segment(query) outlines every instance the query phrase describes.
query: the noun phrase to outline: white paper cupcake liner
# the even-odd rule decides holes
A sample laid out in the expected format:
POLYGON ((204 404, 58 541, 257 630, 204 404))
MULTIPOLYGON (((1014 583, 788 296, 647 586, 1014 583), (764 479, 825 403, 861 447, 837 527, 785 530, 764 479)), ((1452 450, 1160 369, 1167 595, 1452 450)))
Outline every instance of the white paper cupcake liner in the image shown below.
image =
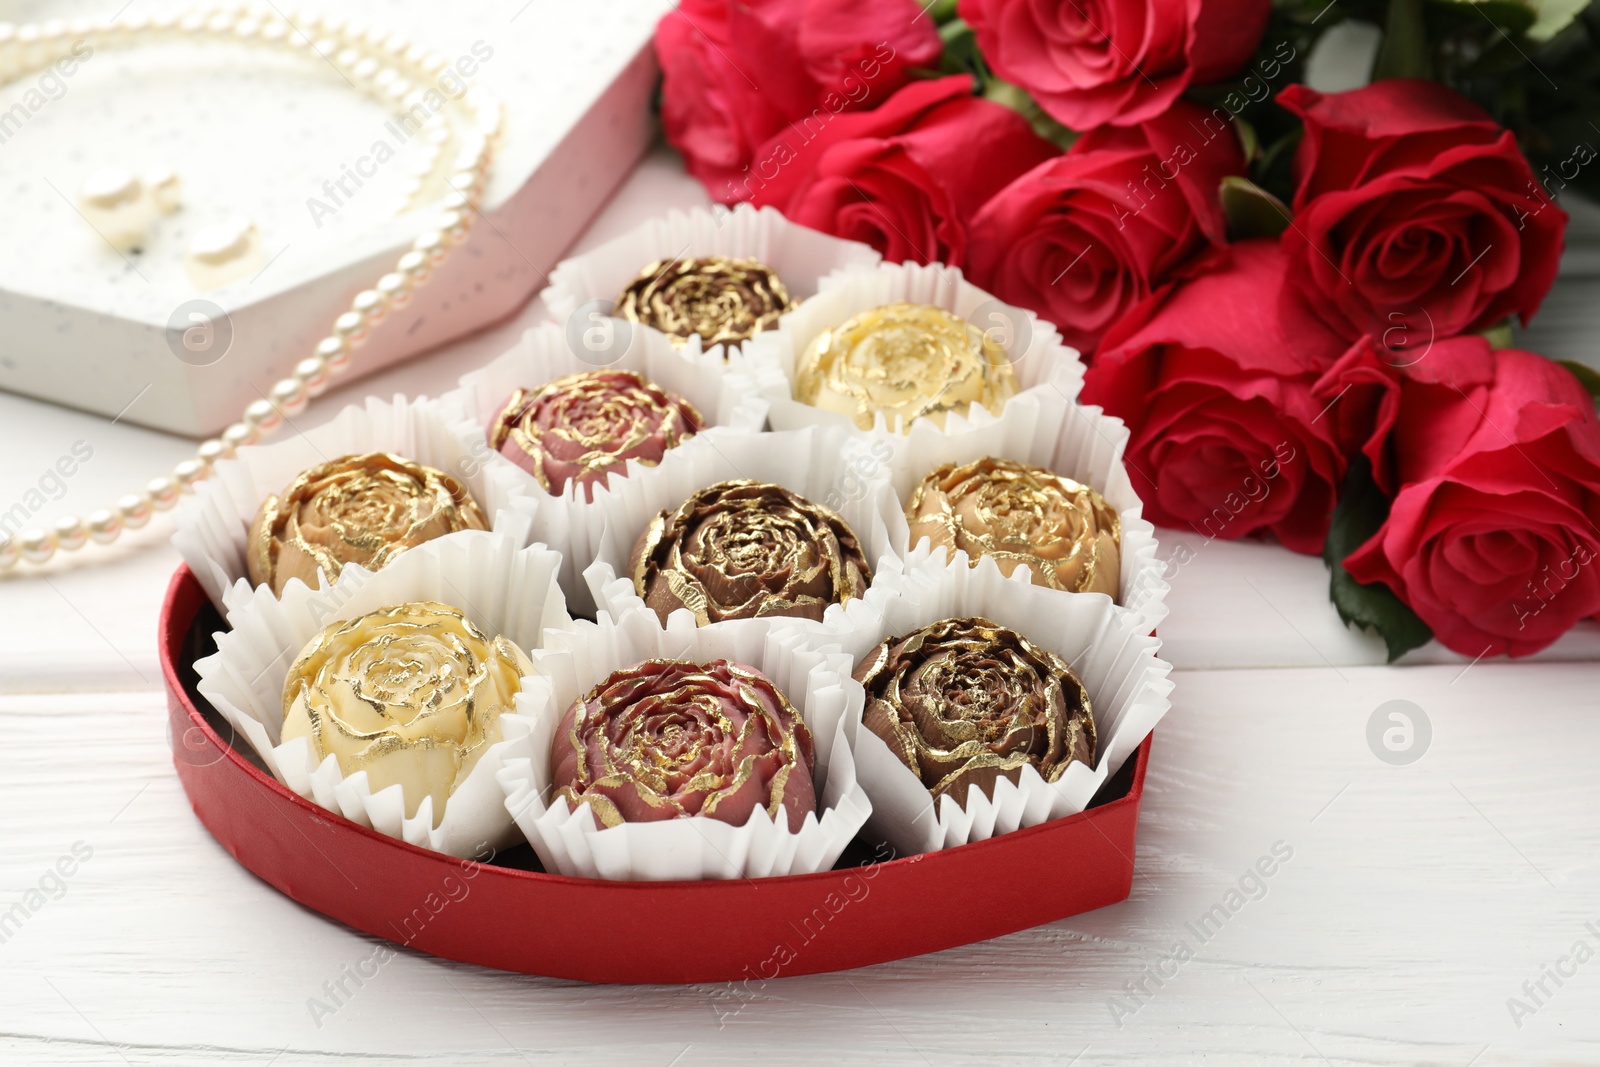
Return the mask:
POLYGON ((267 496, 280 493, 304 470, 344 455, 383 451, 441 470, 463 483, 493 528, 518 535, 526 544, 532 507, 511 508, 512 501, 523 496, 519 485, 508 479, 493 480, 481 459, 465 449, 438 401, 397 396, 388 403, 369 397, 363 405, 350 405, 329 423, 270 444, 240 448, 235 459, 217 462, 212 477, 198 483, 194 495, 179 501, 173 542, 215 606, 226 613, 249 598, 251 591, 246 562, 247 532, 252 519, 267 496))
MULTIPOLYGON (((891 560, 866 599, 850 603, 842 614, 829 620, 820 648, 840 647, 857 663, 882 641, 947 618, 980 616, 1012 628, 1037 645, 1065 658, 1088 690, 1098 738, 1095 766, 1073 763, 1056 782, 1046 782, 1032 766, 1024 767, 1019 783, 998 780, 991 796, 970 788, 964 802, 945 794, 936 807, 925 785, 858 719, 854 733, 856 769, 874 807, 867 831, 888 841, 903 855, 952 847, 1081 812, 1108 778, 1132 755, 1170 707, 1170 665, 1158 658, 1159 640, 1144 633, 1134 616, 1114 611, 1106 597, 1067 596, 1005 579, 991 559, 983 559, 977 568, 950 568, 933 559, 903 570, 891 560)), ((852 707, 864 707, 864 691, 852 679, 852 707)))
MULTIPOLYGON (((853 443, 853 454, 864 457, 865 476, 887 476, 901 508, 890 520, 890 551, 910 564, 919 565, 933 554, 944 560, 944 549, 934 550, 925 536, 915 545, 909 544, 909 528, 903 508, 924 476, 944 463, 965 463, 989 456, 1013 459, 1045 467, 1097 490, 1120 517, 1120 593, 1117 611, 1135 616, 1144 632, 1151 633, 1167 614, 1165 563, 1157 558, 1158 542, 1154 526, 1142 517, 1142 504, 1122 462, 1130 436, 1125 424, 1096 407, 1066 403, 1041 396, 1038 403, 1014 403, 999 420, 946 433, 925 422, 914 423, 909 434, 853 443)), ((1031 572, 1020 566, 1009 579, 1031 585, 1031 572)), ((948 561, 951 566, 969 566, 968 553, 958 552, 948 561)), ((1111 600, 1101 593, 1057 594, 1111 600)))
POLYGON ((432 797, 424 798, 415 816, 406 818, 403 792, 399 784, 371 793, 365 770, 345 777, 334 755, 317 762, 307 738, 280 744, 283 690, 288 671, 304 646, 327 625, 400 603, 430 599, 456 607, 489 636, 503 636, 527 652, 572 626, 556 578, 559 556, 543 546, 523 547, 511 534, 470 531, 444 536, 401 554, 380 572, 347 566, 331 588, 314 590, 292 582, 279 600, 265 587, 247 590, 230 617, 232 630, 217 634, 217 652, 196 662, 199 692, 258 753, 271 773, 295 793, 360 825, 419 846, 461 857, 479 855, 485 845, 497 849, 517 839, 495 776, 503 751, 523 738, 531 724, 514 714, 502 715, 503 740, 489 748, 450 797, 438 828, 433 825, 432 797))
MULTIPOLYGON (((592 326, 591 314, 609 315, 624 287, 652 262, 714 255, 756 259, 777 273, 794 301, 800 302, 815 294, 820 278, 844 268, 869 268, 881 261, 878 253, 867 245, 834 237, 794 224, 770 207, 758 209, 741 203, 730 210, 719 207, 670 212, 596 248, 563 261, 553 272, 543 297, 558 324, 577 323, 580 329, 592 326)), ((697 354, 701 348, 700 337, 693 335, 685 348, 697 354)), ((719 353, 724 346, 716 345, 709 351, 719 353)))
MULTIPOLYGON (((561 494, 551 494, 529 473, 488 446, 488 427, 516 388, 533 388, 566 375, 611 368, 631 370, 691 401, 709 424, 706 433, 757 433, 765 428, 768 404, 761 391, 782 375, 769 360, 746 360, 732 365, 717 354, 675 348, 661 333, 635 329, 622 338, 617 349, 595 352, 553 323, 528 330, 516 346, 483 367, 462 377, 459 388, 440 397, 439 404, 457 441, 497 497, 524 498, 536 502, 533 508, 517 508, 529 517, 531 539, 562 548, 565 558, 562 579, 574 611, 587 615, 593 607, 578 561, 593 559, 593 548, 585 539, 588 527, 579 514, 591 506, 587 493, 570 483, 561 494)), ((596 499, 609 491, 608 484, 625 480, 650 465, 630 460, 625 472, 614 472, 591 489, 596 499)))
POLYGON ((503 756, 498 778, 508 810, 549 871, 574 876, 623 880, 675 880, 756 878, 829 870, 870 814, 871 804, 856 777, 849 733, 861 717, 861 689, 849 684, 847 656, 809 647, 800 631, 785 627, 695 628, 687 616, 675 617, 665 629, 653 613, 640 608, 615 620, 603 615, 598 623, 579 622, 574 631, 552 635, 546 648, 535 653, 536 672, 518 698, 518 709, 533 725, 503 756), (799 832, 790 831, 786 818, 776 821, 759 805, 742 827, 701 816, 600 828, 587 802, 574 809, 564 798, 551 803, 551 745, 564 709, 615 671, 652 658, 704 661, 721 658, 743 663, 764 673, 798 710, 814 736, 817 814, 808 814, 799 832))
MULTIPOLYGON (((1006 350, 1021 388, 1002 410, 1002 414, 1031 394, 1048 392, 1070 401, 1082 388, 1084 369, 1078 351, 1064 344, 1054 326, 1026 310, 1003 302, 965 280, 959 269, 938 264, 901 263, 840 270, 821 281, 818 294, 781 318, 777 328, 759 335, 749 345, 754 356, 770 358, 780 367, 784 378, 765 394, 771 402, 770 422, 774 430, 789 430, 822 423, 857 428, 848 416, 800 402, 794 395, 797 368, 808 346, 822 331, 839 325, 859 312, 897 302, 936 306, 955 314, 988 333, 1006 350)), ((948 412, 944 421, 945 433, 995 421, 998 416, 976 403, 966 412, 948 412)), ((900 434, 898 415, 892 426, 880 412, 870 434, 900 434)))
MULTIPOLYGON (((583 572, 597 607, 616 616, 636 610, 648 610, 632 583, 628 565, 635 542, 658 512, 676 508, 694 492, 725 480, 746 479, 777 484, 813 502, 834 508, 852 529, 873 572, 891 548, 892 523, 905 521, 886 478, 861 479, 858 462, 845 450, 850 435, 838 427, 815 427, 798 431, 749 435, 726 434, 706 441, 707 447, 691 450, 688 446, 670 451, 661 464, 619 484, 584 517, 591 527, 594 559, 583 572)), ((767 620, 729 620, 710 624, 711 628, 765 627, 767 620)), ((773 623, 804 629, 822 625, 807 619, 781 618, 773 623)), ((840 609, 835 604, 827 609, 829 616, 840 609)), ((686 608, 676 614, 691 620, 686 608)))

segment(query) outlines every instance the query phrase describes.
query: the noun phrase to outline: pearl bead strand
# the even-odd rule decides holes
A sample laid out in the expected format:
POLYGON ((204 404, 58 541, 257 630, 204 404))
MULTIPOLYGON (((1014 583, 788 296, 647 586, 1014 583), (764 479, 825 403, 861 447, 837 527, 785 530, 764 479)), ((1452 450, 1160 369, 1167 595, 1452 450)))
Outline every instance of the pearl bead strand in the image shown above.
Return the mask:
MULTIPOLYGON (((243 411, 242 417, 162 477, 83 518, 68 514, 47 527, 28 528, 13 538, 0 533, 0 574, 22 563, 44 565, 57 553, 113 543, 123 531, 145 527, 155 512, 173 509, 181 496, 211 474, 215 463, 270 436, 326 390, 389 312, 408 303, 415 290, 428 282, 451 249, 465 241, 475 217, 503 120, 501 103, 477 87, 451 101, 461 132, 439 122, 429 127, 430 168, 413 178, 412 195, 420 192, 429 177, 443 172, 448 190, 439 200, 439 213, 375 285, 358 293, 309 356, 243 411)), ((65 57, 79 41, 118 48, 171 40, 225 41, 313 54, 338 68, 350 82, 400 117, 451 67, 447 58, 418 45, 334 15, 280 10, 269 5, 224 3, 197 7, 181 15, 124 15, 112 20, 77 19, 18 25, 0 22, 0 84, 5 84, 65 57)))

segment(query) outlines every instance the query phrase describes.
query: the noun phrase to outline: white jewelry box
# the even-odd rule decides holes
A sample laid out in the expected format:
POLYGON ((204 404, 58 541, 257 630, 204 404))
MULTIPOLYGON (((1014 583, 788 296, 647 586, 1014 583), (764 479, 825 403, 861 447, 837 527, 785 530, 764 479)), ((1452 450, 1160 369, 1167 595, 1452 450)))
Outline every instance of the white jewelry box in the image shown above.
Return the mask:
MULTIPOLYGON (((420 140, 313 53, 292 54, 257 46, 164 42, 96 47, 67 74, 30 71, 0 90, 0 388, 190 436, 217 433, 307 356, 351 298, 387 270, 437 211, 426 203, 400 216, 393 210, 420 140), (98 235, 75 206, 85 177, 105 167, 175 170, 182 185, 183 208, 155 221, 141 251, 121 254, 98 235), (200 293, 184 268, 184 248, 196 230, 241 214, 258 225, 262 248, 258 273, 200 293), (215 331, 200 355, 182 346, 185 329, 215 331)), ((423 0, 331 0, 286 13, 292 20, 316 10, 394 32, 451 60, 467 81, 501 99, 505 117, 480 218, 427 285, 374 330, 348 375, 360 377, 505 317, 545 284, 547 272, 610 195, 655 136, 650 101, 656 78, 650 35, 671 0, 609 0, 599 5, 466 3, 445 7, 423 0)), ((36 0, 13 5, 6 14, 21 22, 112 15, 119 4, 36 0)), ((140 6, 145 16, 189 7, 168 1, 140 6)))

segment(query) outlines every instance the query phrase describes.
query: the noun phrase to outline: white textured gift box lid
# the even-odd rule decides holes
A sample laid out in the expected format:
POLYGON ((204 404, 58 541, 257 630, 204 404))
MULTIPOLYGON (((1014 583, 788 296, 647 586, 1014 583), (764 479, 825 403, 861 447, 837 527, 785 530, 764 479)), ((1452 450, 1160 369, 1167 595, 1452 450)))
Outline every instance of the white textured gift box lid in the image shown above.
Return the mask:
MULTIPOLYGON (((316 58, 258 46, 163 44, 99 47, 70 74, 41 84, 38 71, 0 88, 4 167, 0 171, 0 388, 190 435, 216 433, 309 353, 353 295, 373 282, 429 223, 432 207, 395 217, 394 204, 422 139, 400 140, 389 113, 316 58), (88 226, 72 202, 86 176, 105 167, 141 172, 161 165, 176 170, 184 188, 184 209, 157 221, 142 253, 123 258, 88 226), (190 234, 235 214, 251 217, 261 230, 264 266, 257 275, 202 294, 190 281, 182 257, 190 234), (182 304, 199 297, 226 312, 216 329, 232 333, 226 356, 197 367, 176 357, 168 345, 167 325, 182 304), (357 167, 376 172, 329 214, 307 202, 333 203, 323 185, 357 167), (395 152, 382 166, 373 162, 379 140, 395 152)), ((357 357, 352 375, 370 372, 504 317, 545 284, 547 271, 625 176, 654 134, 649 102, 656 75, 649 37, 671 0, 612 0, 593 6, 549 1, 441 6, 428 0, 329 0, 296 9, 334 13, 369 26, 383 26, 473 70, 467 81, 502 100, 505 122, 485 199, 486 216, 409 306, 383 323, 357 357)), ((111 15, 121 0, 36 0, 7 6, 3 18, 18 21, 111 15)), ((143 16, 186 7, 170 0, 140 4, 143 16)))

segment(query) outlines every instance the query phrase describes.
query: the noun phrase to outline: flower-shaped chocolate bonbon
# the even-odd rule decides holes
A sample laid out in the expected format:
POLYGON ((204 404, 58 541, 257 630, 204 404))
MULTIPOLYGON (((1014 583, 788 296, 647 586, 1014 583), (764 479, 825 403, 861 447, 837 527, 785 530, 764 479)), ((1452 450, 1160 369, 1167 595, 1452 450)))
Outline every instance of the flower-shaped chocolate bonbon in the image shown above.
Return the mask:
POLYGON ((587 801, 601 827, 700 815, 742 827, 758 806, 792 831, 799 831, 807 813, 816 811, 813 739, 801 716, 769 679, 750 667, 719 659, 704 664, 653 659, 614 672, 564 711, 552 743, 552 779, 557 794, 575 807, 587 801))
POLYGON ((1056 781, 1074 760, 1093 766, 1097 737, 1088 692, 1064 659, 1033 644, 1017 632, 981 617, 940 620, 903 636, 885 640, 863 658, 853 675, 867 690, 863 723, 918 777, 936 799, 947 794, 963 804, 971 786, 991 795, 997 779, 1019 780, 1023 767, 1031 764, 1045 781, 1056 781))
POLYGON ((965 551, 974 567, 983 555, 994 559, 1003 574, 1009 575, 1019 566, 1028 565, 1034 584, 1065 591, 1105 593, 1117 601, 1120 590, 1120 519, 1098 492, 1047 469, 1009 459, 987 457, 972 462, 946 464, 930 472, 915 489, 905 507, 912 547, 926 536, 934 547, 965 551))
POLYGON ((282 742, 307 737, 317 762, 333 755, 346 776, 365 770, 372 794, 399 783, 407 817, 415 817, 424 797, 431 797, 434 826, 439 825, 449 796, 501 734, 500 715, 510 710, 523 676, 534 668, 524 653, 504 637, 484 635, 455 607, 424 601, 395 605, 326 627, 304 647, 290 668, 285 682, 282 742))
POLYGON ((731 619, 791 616, 820 621, 829 605, 862 596, 871 578, 871 569, 854 533, 837 513, 774 484, 739 480, 718 483, 694 493, 675 510, 665 510, 655 516, 636 542, 629 565, 636 593, 665 621, 674 609, 689 608, 701 625, 731 619))
POLYGON ((630 458, 654 466, 667 451, 704 429, 704 419, 689 401, 660 387, 630 370, 609 369, 570 374, 534 389, 516 389, 488 428, 488 444, 533 476, 546 491, 560 495, 571 482, 585 488, 604 481, 609 472, 624 470, 630 458))
POLYGON ((645 267, 620 293, 616 309, 620 317, 658 329, 680 346, 693 334, 699 334, 706 348, 721 342, 735 347, 764 330, 772 329, 792 304, 785 286, 774 272, 755 259, 708 256, 654 262, 645 267))
POLYGON ((974 324, 938 307, 901 302, 866 310, 815 336, 802 355, 796 372, 795 395, 801 402, 848 416, 859 429, 872 429, 877 415, 883 413, 891 430, 900 419, 902 431, 916 418, 926 417, 941 425, 949 411, 965 414, 974 403, 996 414, 1020 387, 1006 350, 974 324))
POLYGON ((489 528, 480 509, 460 482, 439 470, 387 453, 377 452, 341 457, 305 470, 278 495, 269 496, 261 505, 249 529, 245 556, 251 583, 268 585, 279 595, 292 577, 316 588, 319 568, 331 583, 348 562, 377 571, 404 550, 454 531, 489 528))

